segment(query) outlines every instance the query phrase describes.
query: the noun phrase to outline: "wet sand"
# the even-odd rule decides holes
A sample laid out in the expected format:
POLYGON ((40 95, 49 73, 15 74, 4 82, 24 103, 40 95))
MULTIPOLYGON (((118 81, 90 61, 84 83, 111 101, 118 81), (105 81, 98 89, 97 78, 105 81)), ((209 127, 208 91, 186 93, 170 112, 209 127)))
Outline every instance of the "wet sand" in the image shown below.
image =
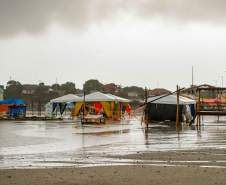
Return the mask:
POLYGON ((80 126, 72 122, 2 122, 0 125, 0 185, 9 185, 13 184, 30 185, 44 185, 85 184, 100 185, 133 184, 140 185, 144 184, 175 185, 180 184, 186 185, 197 184, 201 185, 216 184, 226 184, 226 119, 220 122, 207 120, 201 128, 184 126, 179 132, 173 127, 165 125, 156 125, 152 124, 149 129, 145 130, 137 120, 128 121, 117 124, 80 126))
POLYGON ((145 152, 141 153, 137 152, 137 154, 132 154, 120 156, 112 156, 110 157, 116 158, 127 159, 131 159, 139 161, 143 161, 144 163, 151 162, 155 162, 155 161, 160 164, 162 163, 167 164, 177 164, 196 165, 207 166, 207 164, 210 168, 211 166, 216 167, 218 164, 219 168, 221 166, 226 168, 226 149, 202 149, 198 150, 185 150, 177 151, 179 150, 172 151, 168 151, 162 152, 164 151, 149 152, 145 152))
POLYGON ((37 184, 42 185, 65 185, 63 184, 72 185, 84 185, 117 185, 125 184, 132 185, 138 185, 146 184, 161 185, 165 184, 170 185, 189 185, 193 184, 202 185, 209 185, 218 184, 223 185, 226 181, 226 168, 203 168, 196 165, 178 166, 159 166, 137 165, 131 166, 117 166, 82 168, 76 168, 32 169, 20 169, 0 170, 0 181, 1 185, 12 185, 10 184, 27 185, 25 184, 33 185, 37 184))
POLYGON ((214 150, 203 151, 185 151, 163 152, 154 152, 121 156, 121 158, 128 159, 128 158, 138 160, 133 164, 129 165, 111 166, 103 166, 79 168, 64 168, 66 167, 59 168, 37 169, 14 169, 0 170, 0 185, 10 185, 14 184, 23 185, 33 185, 37 184, 42 185, 94 185, 119 185, 123 184, 136 185, 145 185, 149 184, 156 185, 192 185, 212 185, 217 184, 221 185, 226 184, 226 175, 225 151, 221 150, 214 151, 214 150))

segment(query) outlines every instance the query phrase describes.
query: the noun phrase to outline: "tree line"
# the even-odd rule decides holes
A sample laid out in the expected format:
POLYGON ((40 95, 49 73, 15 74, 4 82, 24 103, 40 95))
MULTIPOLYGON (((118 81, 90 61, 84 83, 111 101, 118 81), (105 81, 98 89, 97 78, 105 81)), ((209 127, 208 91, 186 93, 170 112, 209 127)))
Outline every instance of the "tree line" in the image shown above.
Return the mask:
POLYGON ((18 81, 12 80, 8 81, 6 87, 4 91, 4 99, 22 99, 26 101, 28 104, 34 103, 32 102, 46 103, 52 99, 53 99, 60 96, 68 94, 78 94, 82 95, 85 90, 86 94, 90 93, 94 91, 99 91, 107 93, 110 93, 127 98, 129 98, 129 92, 132 92, 137 94, 137 98, 138 98, 142 99, 144 95, 144 89, 140 87, 133 86, 127 87, 122 88, 121 86, 113 83, 105 84, 102 83, 95 79, 90 79, 85 82, 82 89, 77 89, 75 83, 71 82, 67 82, 62 84, 57 84, 57 83, 50 85, 45 85, 44 83, 34 84, 23 84, 18 81))

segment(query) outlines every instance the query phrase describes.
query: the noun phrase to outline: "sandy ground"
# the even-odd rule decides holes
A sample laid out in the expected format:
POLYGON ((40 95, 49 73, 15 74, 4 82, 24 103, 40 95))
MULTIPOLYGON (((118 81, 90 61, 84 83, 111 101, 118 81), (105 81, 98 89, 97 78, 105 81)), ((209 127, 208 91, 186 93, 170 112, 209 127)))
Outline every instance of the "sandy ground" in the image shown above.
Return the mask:
POLYGON ((194 184, 201 185, 226 184, 226 169, 217 169, 193 167, 164 167, 142 166, 115 166, 113 167, 98 167, 73 169, 69 168, 54 169, 12 170, 0 170, 0 181, 1 185, 15 184, 22 185, 33 185, 37 184, 44 185, 61 185, 65 184, 70 185, 86 185, 90 184, 95 185, 119 185, 123 184, 136 185, 144 185, 148 184, 165 185, 189 185, 194 184))
POLYGON ((122 156, 119 158, 131 159, 135 159, 139 161, 135 165, 112 166, 97 167, 75 168, 62 168, 40 169, 16 169, 0 170, 0 185, 9 185, 13 184, 24 185, 66 185, 122 185, 126 184, 133 185, 148 185, 146 184, 156 185, 213 185, 217 184, 222 185, 226 184, 226 150, 206 150, 204 151, 184 151, 162 152, 141 153, 126 156, 122 156), (163 163, 157 164, 152 161, 163 161, 163 163), (144 160, 141 162, 138 160, 144 160))

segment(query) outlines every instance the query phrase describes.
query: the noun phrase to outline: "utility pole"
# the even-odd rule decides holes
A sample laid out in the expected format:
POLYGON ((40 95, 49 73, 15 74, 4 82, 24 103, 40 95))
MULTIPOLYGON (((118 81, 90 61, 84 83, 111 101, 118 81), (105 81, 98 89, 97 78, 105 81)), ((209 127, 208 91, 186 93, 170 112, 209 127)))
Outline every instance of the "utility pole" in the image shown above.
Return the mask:
POLYGON ((224 86, 224 76, 222 74, 222 89, 224 86))
POLYGON ((218 83, 217 79, 216 81, 215 79, 214 82, 215 87, 217 87, 218 83))
MULTIPOLYGON (((223 72, 226 73, 226 70, 223 72)), ((224 78, 224 75, 223 75, 223 79, 224 78)), ((223 87, 224 85, 225 84, 223 83, 223 87)), ((225 81, 224 80, 224 79, 223 80, 223 82, 225 81)))
POLYGON ((192 87, 194 84, 194 66, 192 64, 192 87))
POLYGON ((224 83, 224 76, 222 75, 218 77, 221 79, 221 85, 223 89, 224 83))

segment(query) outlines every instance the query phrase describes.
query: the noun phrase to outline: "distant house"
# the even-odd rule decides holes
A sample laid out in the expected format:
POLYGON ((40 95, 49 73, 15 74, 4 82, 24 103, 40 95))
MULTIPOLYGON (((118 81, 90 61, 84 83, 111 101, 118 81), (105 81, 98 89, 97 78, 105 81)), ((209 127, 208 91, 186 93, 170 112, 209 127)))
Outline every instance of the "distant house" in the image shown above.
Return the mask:
POLYGON ((153 96, 158 96, 171 93, 172 92, 168 90, 163 88, 154 88, 156 89, 148 90, 148 96, 152 97, 153 96))
POLYGON ((108 83, 110 84, 106 84, 102 86, 102 91, 106 93, 110 93, 114 94, 119 92, 121 88, 121 87, 113 83, 108 83))
POLYGON ((22 94, 25 95, 33 95, 34 94, 36 89, 37 89, 38 86, 36 85, 29 84, 25 84, 24 86, 23 84, 22 94))
MULTIPOLYGON (((214 88, 216 87, 208 84, 202 84, 198 86, 197 85, 193 85, 188 88, 187 88, 183 90, 182 89, 182 94, 186 94, 185 95, 197 97, 198 95, 198 88, 214 88)), ((210 97, 214 98, 216 96, 216 92, 202 92, 202 95, 200 96, 205 97, 210 97)))
POLYGON ((129 92, 128 93, 128 97, 131 98, 137 98, 139 95, 137 92, 133 91, 129 92))
POLYGON ((3 100, 4 88, 3 86, 0 86, 0 100, 3 100))

